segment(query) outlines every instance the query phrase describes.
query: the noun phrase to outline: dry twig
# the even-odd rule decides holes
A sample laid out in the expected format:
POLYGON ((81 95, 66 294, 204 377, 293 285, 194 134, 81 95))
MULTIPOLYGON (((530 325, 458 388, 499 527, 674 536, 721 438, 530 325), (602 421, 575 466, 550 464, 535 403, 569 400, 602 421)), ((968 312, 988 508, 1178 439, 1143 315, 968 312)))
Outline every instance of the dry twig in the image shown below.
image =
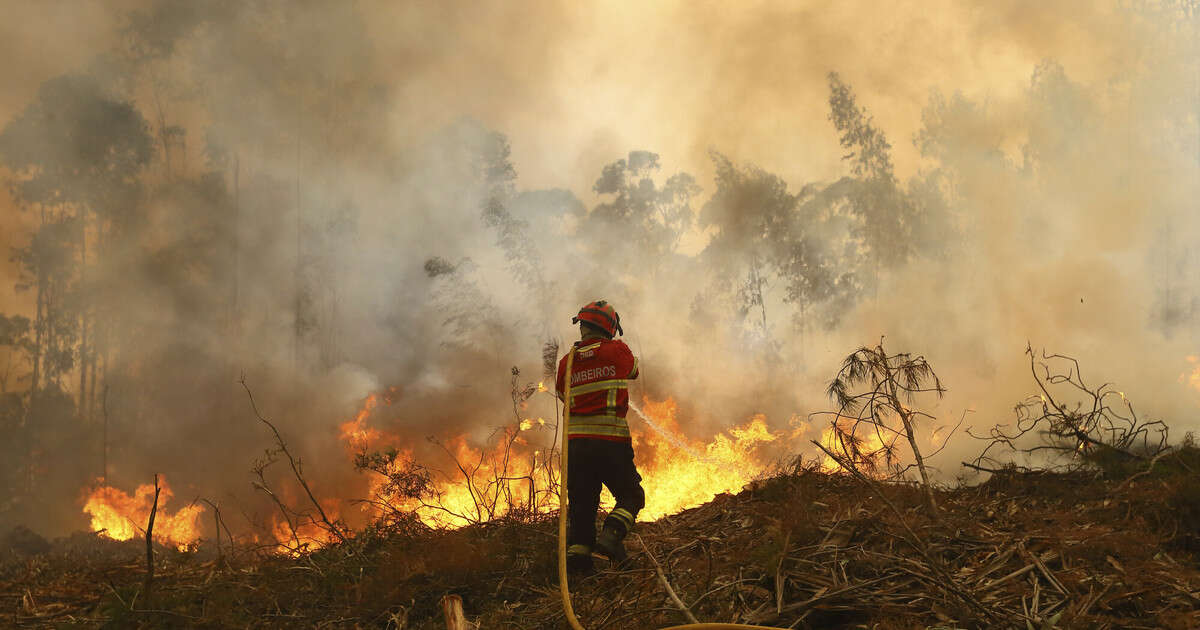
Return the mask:
POLYGON ((634 534, 654 566, 659 581, 672 601, 678 608, 689 622, 693 624, 698 624, 699 622, 676 593, 666 578, 661 567, 639 534, 634 534))

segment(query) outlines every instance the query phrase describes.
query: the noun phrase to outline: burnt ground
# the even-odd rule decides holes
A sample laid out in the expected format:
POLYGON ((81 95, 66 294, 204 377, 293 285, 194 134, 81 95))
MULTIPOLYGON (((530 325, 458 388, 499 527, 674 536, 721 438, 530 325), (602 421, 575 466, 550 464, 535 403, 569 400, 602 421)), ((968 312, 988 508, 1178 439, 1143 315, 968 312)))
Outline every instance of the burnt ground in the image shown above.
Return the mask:
MULTIPOLYGON (((1087 470, 1068 474, 1003 472, 978 485, 939 489, 937 519, 929 517, 917 488, 902 485, 868 486, 849 477, 799 468, 753 484, 738 495, 723 495, 700 507, 637 527, 653 561, 634 536, 628 540, 632 565, 624 571, 605 570, 572 583, 576 613, 588 630, 660 628, 687 622, 657 578, 654 561, 697 620, 802 628, 1199 628, 1200 618, 1200 455, 1188 449, 1143 477, 1124 483, 1087 470)), ((145 543, 115 543, 84 533, 43 546, 31 535, 10 531, 0 553, 0 625, 19 628, 82 627, 141 628, 446 628, 438 601, 448 593, 462 596, 467 618, 488 629, 564 629, 556 572, 556 518, 538 515, 445 532, 364 532, 353 540, 293 559, 244 548, 234 552, 158 550, 151 594, 145 593, 145 543)))

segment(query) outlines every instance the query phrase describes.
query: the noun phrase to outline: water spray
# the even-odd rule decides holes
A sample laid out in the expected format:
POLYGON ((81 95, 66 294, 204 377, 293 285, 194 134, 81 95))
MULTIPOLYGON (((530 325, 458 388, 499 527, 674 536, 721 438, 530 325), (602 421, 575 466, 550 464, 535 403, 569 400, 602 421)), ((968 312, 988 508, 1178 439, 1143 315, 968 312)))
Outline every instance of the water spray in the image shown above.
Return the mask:
POLYGON ((731 472, 739 472, 737 469, 724 462, 717 461, 699 454, 680 438, 659 425, 655 422, 636 405, 631 401, 628 407, 635 412, 647 425, 657 433, 665 438, 678 448, 689 454, 697 461, 704 464, 722 468, 731 472))
MULTIPOLYGON (((722 462, 712 460, 696 452, 686 443, 656 423, 630 400, 629 406, 647 425, 657 433, 665 438, 677 447, 690 455, 698 462, 722 468, 728 471, 738 472, 736 469, 722 462)), ((645 392, 646 388, 645 370, 639 367, 642 396, 642 400, 648 400, 645 392)), ((639 357, 644 356, 639 337, 637 343, 639 357)))

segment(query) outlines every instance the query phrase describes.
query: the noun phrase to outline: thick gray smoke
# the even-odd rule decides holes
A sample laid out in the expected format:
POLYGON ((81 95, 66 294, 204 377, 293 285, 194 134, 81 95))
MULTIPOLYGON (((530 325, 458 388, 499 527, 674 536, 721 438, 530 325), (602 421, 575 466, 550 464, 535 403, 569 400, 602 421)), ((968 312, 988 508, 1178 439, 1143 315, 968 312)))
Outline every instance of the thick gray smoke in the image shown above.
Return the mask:
MULTIPOLYGON (((272 442, 238 382, 243 375, 262 413, 281 428, 321 495, 353 500, 366 492, 338 432, 368 394, 396 388, 367 424, 403 438, 418 458, 437 450, 425 437, 466 435, 477 444, 512 418, 511 367, 521 369, 520 385, 541 380, 543 343, 575 339, 569 319, 584 302, 604 297, 616 305, 645 376, 633 395, 677 399, 684 429, 699 439, 762 412, 775 429, 805 428, 810 413, 832 408, 823 391, 845 355, 865 343, 925 355, 950 391, 927 407, 946 426, 962 417, 979 428, 1010 419, 1012 405, 1031 391, 1025 343, 1077 357, 1093 382, 1115 381, 1144 414, 1166 419, 1177 436, 1196 427, 1198 395, 1183 379, 1200 347, 1200 279, 1194 245, 1200 237, 1200 61, 1196 17, 1171 6, 1045 6, 1016 1, 971 8, 947 0, 925 21, 931 6, 797 8, 771 2, 725 15, 721 7, 548 4, 520 11, 505 3, 147 2, 99 10, 84 35, 68 38, 86 18, 24 8, 24 37, 1 37, 9 59, 35 58, 42 41, 56 41, 55 56, 2 78, 0 160, 14 189, 0 204, 5 243, 21 251, 56 242, 60 257, 14 257, 0 287, 0 355, 8 364, 4 429, 29 443, 7 446, 0 526, 24 522, 54 534, 87 526, 78 499, 95 476, 126 490, 164 472, 182 501, 202 495, 265 523, 270 508, 250 489, 250 466, 272 442), (69 124, 104 147, 125 147, 85 162, 89 146, 59 132, 69 124), (25 338, 39 346, 37 377, 12 315, 34 321, 25 338), (46 368, 52 349, 66 362, 46 368)), ((977 446, 958 437, 936 462, 947 479, 977 446)), ((554 416, 550 397, 537 397, 529 415, 554 416)))

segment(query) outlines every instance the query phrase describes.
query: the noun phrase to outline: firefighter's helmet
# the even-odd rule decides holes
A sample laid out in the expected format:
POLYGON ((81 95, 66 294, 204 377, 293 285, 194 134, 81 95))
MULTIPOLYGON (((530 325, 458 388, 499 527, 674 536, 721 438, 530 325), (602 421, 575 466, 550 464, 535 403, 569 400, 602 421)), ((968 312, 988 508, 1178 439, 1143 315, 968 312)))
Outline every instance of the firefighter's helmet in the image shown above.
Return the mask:
POLYGON ((577 315, 571 319, 573 324, 584 322, 592 325, 598 328, 611 338, 618 334, 623 334, 619 316, 613 307, 604 300, 598 300, 590 303, 581 308, 577 315))

